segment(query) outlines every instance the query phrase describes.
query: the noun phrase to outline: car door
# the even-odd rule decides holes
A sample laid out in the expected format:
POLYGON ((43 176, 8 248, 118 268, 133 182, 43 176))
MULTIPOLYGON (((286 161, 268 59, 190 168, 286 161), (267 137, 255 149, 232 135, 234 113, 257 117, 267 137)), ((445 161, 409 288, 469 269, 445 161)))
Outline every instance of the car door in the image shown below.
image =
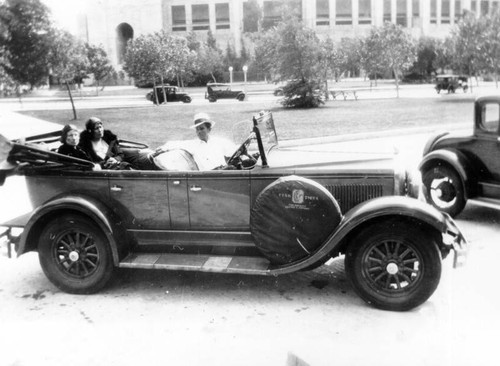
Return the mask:
POLYGON ((191 230, 211 230, 234 231, 248 230, 249 225, 250 205, 250 176, 249 171, 241 170, 215 170, 217 171, 199 172, 189 172, 187 175, 187 182, 190 226, 191 230))
POLYGON ((500 105, 496 102, 492 102, 488 103, 485 103, 482 107, 481 119, 476 122, 475 140, 471 147, 473 153, 486 169, 488 173, 487 178, 492 179, 494 184, 500 184, 500 105))

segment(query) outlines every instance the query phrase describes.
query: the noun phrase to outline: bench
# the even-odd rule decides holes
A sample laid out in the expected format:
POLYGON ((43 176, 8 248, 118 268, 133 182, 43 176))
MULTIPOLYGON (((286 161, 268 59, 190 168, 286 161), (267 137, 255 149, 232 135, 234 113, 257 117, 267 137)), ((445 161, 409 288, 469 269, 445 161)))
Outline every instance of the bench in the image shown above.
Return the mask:
POLYGON ((357 101, 359 97, 357 93, 361 91, 371 91, 371 89, 369 88, 349 88, 345 89, 330 89, 329 91, 335 101, 337 97, 341 95, 344 99, 346 101, 348 97, 352 95, 352 97, 357 101))

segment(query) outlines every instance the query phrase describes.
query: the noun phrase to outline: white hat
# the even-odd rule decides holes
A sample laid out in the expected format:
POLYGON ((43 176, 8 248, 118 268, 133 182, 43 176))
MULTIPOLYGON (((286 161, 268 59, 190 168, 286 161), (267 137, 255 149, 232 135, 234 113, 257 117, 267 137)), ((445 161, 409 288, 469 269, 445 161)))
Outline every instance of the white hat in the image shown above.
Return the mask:
POLYGON ((212 128, 215 124, 215 122, 213 122, 208 114, 204 113, 196 113, 194 117, 194 125, 190 127, 193 128, 195 128, 205 123, 208 123, 212 128))

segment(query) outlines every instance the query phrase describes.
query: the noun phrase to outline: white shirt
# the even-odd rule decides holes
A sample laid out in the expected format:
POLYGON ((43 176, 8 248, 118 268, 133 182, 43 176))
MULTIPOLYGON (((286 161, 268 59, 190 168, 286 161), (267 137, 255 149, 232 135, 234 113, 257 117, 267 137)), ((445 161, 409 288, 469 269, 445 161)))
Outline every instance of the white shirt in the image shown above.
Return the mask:
POLYGON ((105 159, 107 153, 109 148, 109 145, 102 139, 98 140, 100 141, 92 141, 93 148, 95 152, 101 159, 105 159))
POLYGON ((225 157, 230 157, 235 152, 237 147, 231 142, 225 139, 217 137, 209 136, 206 142, 200 139, 186 141, 172 142, 166 143, 163 147, 168 150, 176 148, 184 149, 191 153, 200 171, 212 170, 213 169, 226 164, 225 157))

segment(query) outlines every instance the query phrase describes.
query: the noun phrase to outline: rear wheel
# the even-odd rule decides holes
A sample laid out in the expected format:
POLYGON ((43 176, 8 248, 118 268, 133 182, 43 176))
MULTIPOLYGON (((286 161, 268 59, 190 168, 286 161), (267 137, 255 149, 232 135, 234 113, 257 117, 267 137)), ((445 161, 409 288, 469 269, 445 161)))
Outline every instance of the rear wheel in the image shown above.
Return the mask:
POLYGON ((357 294, 368 303, 378 308, 386 310, 403 311, 409 310, 423 303, 433 294, 439 283, 441 274, 441 257, 437 244, 430 234, 422 228, 403 221, 394 220, 381 224, 374 224, 365 228, 351 240, 346 252, 345 265, 349 280, 357 294))
POLYGON ((214 96, 209 96, 208 98, 209 102, 216 102, 217 100, 218 99, 214 96))
POLYGON ((102 289, 112 276, 113 266, 110 246, 105 236, 96 224, 83 216, 71 214, 66 214, 51 221, 46 225, 40 237, 38 247, 40 264, 44 272, 50 281, 61 290, 69 293, 82 294, 93 293, 102 289))
POLYGON ((192 101, 191 97, 187 96, 183 98, 182 101, 184 103, 190 103, 192 101))
POLYGON ((243 94, 241 94, 237 96, 237 100, 240 101, 244 101, 245 97, 245 95, 243 94))
POLYGON ((453 217, 459 214, 463 209, 465 207, 466 201, 463 184, 461 179, 454 169, 444 166, 438 165, 426 171, 423 176, 423 183, 425 187, 425 195, 427 202, 434 206, 439 210, 447 213, 453 217))

